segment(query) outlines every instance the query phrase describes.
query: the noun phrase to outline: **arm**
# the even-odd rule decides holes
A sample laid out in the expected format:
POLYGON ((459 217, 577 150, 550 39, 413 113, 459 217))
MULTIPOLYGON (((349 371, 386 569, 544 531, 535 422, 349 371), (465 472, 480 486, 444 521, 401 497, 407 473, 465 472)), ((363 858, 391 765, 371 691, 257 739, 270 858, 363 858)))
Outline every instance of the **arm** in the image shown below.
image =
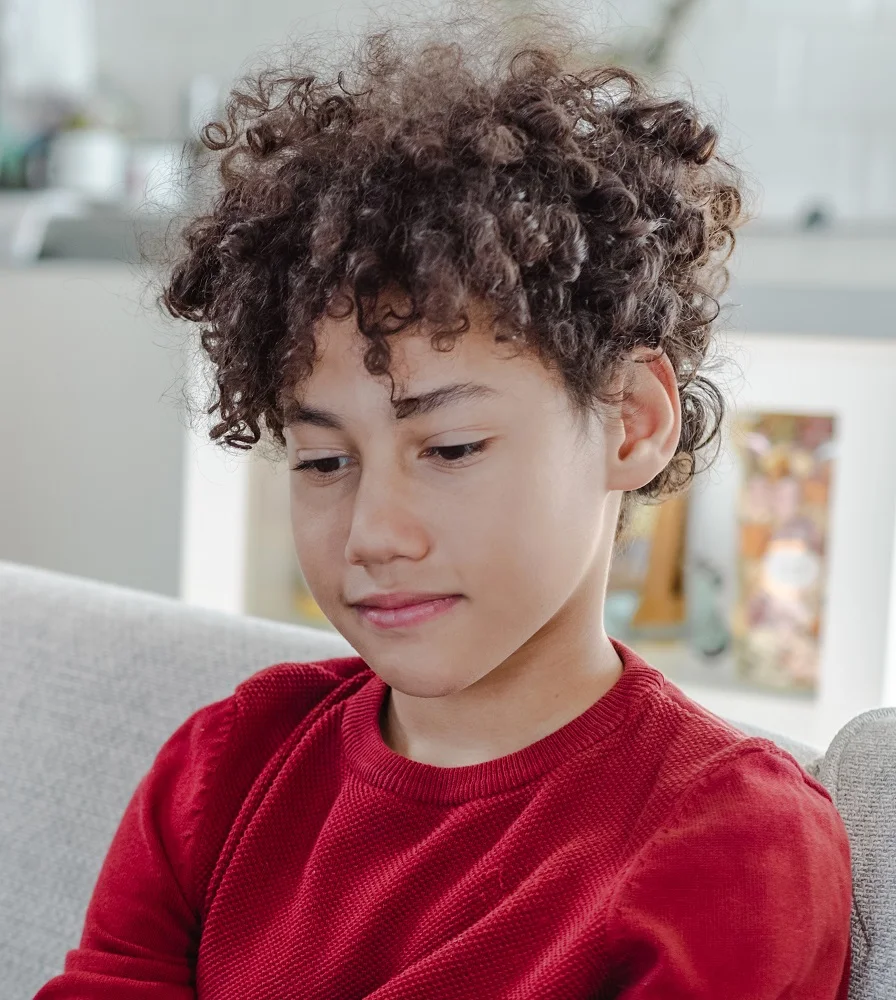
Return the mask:
POLYGON ((619 1000, 846 1000, 849 974, 849 939, 852 892, 849 845, 843 822, 826 792, 783 752, 753 741, 736 749, 700 779, 677 804, 670 819, 640 853, 617 893, 609 917, 609 934, 619 1000))
POLYGON ((194 975, 199 936, 200 893, 197 852, 202 846, 197 828, 205 802, 205 793, 218 756, 232 728, 236 705, 233 696, 201 708, 186 720, 164 744, 130 799, 100 870, 88 907, 79 947, 66 953, 63 972, 46 983, 36 994, 35 1000, 195 1000, 194 975))

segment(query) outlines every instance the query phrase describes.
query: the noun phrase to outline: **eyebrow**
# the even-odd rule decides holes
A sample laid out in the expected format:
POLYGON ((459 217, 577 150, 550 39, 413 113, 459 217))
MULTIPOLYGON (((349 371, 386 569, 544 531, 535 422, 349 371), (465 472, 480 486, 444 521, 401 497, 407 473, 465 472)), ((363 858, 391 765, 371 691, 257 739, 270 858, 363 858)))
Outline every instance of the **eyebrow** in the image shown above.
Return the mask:
MULTIPOLYGON (((465 400, 472 399, 492 398, 501 394, 497 390, 487 385, 466 382, 448 384, 415 396, 400 397, 392 402, 395 420, 409 419, 430 413, 438 408, 465 400)), ((306 405, 295 399, 289 399, 285 404, 283 410, 283 420, 285 428, 301 424, 339 430, 345 430, 344 421, 336 414, 330 411, 306 405)))

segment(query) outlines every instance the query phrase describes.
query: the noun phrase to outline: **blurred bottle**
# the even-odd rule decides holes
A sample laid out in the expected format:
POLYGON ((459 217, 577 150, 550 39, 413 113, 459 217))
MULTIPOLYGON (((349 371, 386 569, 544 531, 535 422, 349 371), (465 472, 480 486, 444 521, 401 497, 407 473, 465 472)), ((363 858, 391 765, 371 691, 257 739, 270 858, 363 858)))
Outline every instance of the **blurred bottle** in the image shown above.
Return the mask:
POLYGON ((30 188, 59 187, 101 200, 120 198, 127 173, 127 133, 135 131, 138 121, 136 106, 116 85, 98 74, 93 0, 6 0, 0 27, 0 186, 30 188))
POLYGON ((96 83, 96 55, 92 0, 7 0, 0 8, 0 138, 3 150, 0 182, 9 187, 41 187, 46 183, 45 168, 49 140, 65 118, 73 113, 96 83))
POLYGON ((127 194, 130 151, 130 136, 136 131, 138 120, 136 108, 114 84, 101 78, 82 98, 72 112, 64 117, 48 142, 47 151, 46 180, 48 185, 78 192, 95 201, 119 201, 127 194))

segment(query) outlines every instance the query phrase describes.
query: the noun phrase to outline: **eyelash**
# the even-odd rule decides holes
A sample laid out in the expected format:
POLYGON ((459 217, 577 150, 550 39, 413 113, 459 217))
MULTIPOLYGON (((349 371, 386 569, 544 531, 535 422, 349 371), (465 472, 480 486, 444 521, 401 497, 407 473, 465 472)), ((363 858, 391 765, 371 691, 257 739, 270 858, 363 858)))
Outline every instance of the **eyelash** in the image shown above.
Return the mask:
MULTIPOLYGON (((330 456, 322 459, 302 461, 291 467, 293 471, 312 473, 315 477, 327 479, 337 475, 341 470, 334 472, 322 472, 314 468, 324 462, 338 461, 342 456, 330 456)), ((483 452, 488 444, 487 440, 479 441, 448 446, 434 447, 426 450, 433 452, 441 452, 459 449, 472 449, 465 457, 472 457, 483 452)), ((458 461, 445 460, 450 465, 459 465, 458 461)))

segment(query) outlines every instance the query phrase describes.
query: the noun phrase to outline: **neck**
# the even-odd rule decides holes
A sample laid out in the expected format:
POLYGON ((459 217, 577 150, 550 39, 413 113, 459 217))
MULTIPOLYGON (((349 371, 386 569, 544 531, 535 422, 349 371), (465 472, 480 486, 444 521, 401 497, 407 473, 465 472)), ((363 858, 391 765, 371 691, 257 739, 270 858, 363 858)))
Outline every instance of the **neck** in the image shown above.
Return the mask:
POLYGON ((384 742, 395 752, 407 758, 440 767, 455 767, 481 763, 511 754, 550 735, 587 710, 617 682, 622 672, 622 663, 601 625, 589 657, 545 658, 537 655, 537 642, 534 649, 524 648, 476 683, 454 694, 440 698, 416 698, 390 688, 379 721, 384 742))

